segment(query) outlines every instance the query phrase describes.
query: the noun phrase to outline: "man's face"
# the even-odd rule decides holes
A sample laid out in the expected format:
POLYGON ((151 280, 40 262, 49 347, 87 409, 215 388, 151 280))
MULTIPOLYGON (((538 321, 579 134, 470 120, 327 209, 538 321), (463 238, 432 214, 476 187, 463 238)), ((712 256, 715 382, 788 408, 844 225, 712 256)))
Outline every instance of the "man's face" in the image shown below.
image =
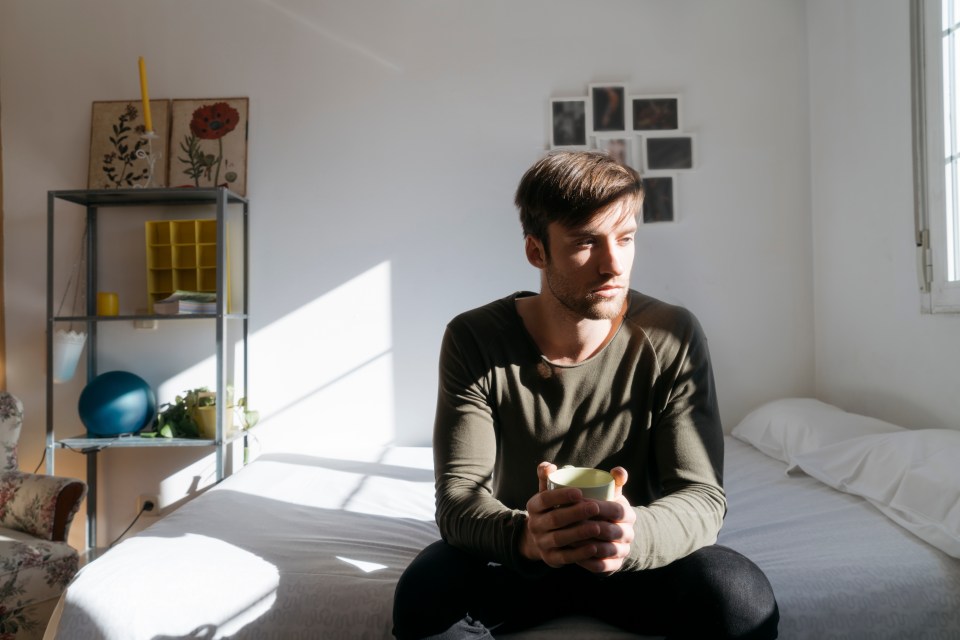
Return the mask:
POLYGON ((627 294, 634 255, 634 238, 637 228, 635 213, 635 202, 631 199, 623 199, 596 213, 584 226, 572 228, 553 223, 548 226, 549 252, 543 271, 546 288, 542 293, 549 293, 566 308, 585 319, 597 320, 615 318, 621 311, 627 294))

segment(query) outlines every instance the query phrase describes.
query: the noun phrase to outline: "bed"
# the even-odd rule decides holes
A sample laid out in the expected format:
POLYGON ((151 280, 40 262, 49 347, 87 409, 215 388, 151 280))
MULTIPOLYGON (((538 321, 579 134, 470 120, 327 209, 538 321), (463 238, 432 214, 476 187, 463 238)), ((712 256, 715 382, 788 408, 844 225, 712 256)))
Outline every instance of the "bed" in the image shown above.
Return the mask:
MULTIPOLYGON (((390 638, 393 587, 406 564, 439 534, 433 520, 433 480, 429 448, 394 447, 348 460, 284 453, 264 455, 215 487, 84 567, 65 593, 47 632, 47 638, 167 639, 172 638, 390 638)), ((771 402, 751 413, 726 439, 725 485, 730 508, 719 541, 744 553, 766 572, 777 596, 781 613, 780 638, 959 638, 960 634, 960 474, 960 430, 910 430, 846 412, 815 400, 792 398, 771 402)), ((566 617, 510 637, 533 640, 550 637, 605 639, 632 637, 591 619, 566 617)))

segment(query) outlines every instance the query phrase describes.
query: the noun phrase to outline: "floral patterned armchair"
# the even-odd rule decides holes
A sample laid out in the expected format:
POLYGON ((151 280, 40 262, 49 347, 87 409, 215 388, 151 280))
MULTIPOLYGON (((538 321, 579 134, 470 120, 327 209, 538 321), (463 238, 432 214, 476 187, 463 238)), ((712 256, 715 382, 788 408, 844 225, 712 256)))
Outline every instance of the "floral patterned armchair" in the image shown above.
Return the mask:
POLYGON ((78 570, 80 554, 66 543, 69 527, 86 492, 86 484, 78 480, 25 473, 18 469, 17 448, 23 417, 23 405, 14 395, 0 391, 0 640, 41 639, 48 620, 63 590, 78 570))

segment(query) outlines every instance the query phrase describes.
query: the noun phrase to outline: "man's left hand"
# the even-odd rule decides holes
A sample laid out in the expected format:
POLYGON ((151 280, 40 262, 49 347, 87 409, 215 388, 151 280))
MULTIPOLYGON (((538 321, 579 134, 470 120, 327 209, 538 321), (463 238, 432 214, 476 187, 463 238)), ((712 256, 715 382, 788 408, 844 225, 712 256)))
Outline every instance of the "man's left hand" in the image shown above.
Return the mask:
POLYGON ((601 511, 594 519, 600 523, 601 530, 594 542, 597 552, 593 557, 576 563, 589 571, 596 573, 611 573, 619 570, 629 553, 634 537, 634 525, 636 514, 629 502, 622 494, 622 487, 626 484, 628 475, 626 470, 620 466, 611 470, 616 487, 614 500, 608 501, 597 501, 601 511))

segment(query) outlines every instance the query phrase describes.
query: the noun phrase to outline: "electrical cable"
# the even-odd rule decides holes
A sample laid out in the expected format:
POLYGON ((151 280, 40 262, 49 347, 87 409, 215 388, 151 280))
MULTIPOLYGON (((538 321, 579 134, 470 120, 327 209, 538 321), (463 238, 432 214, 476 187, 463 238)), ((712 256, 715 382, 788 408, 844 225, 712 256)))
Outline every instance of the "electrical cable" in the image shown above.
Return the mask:
POLYGON ((46 454, 46 447, 44 447, 43 450, 42 455, 38 464, 34 470, 33 474, 37 474, 39 470, 43 464, 45 460, 46 454))
POLYGON ((152 511, 155 507, 151 501, 146 501, 131 523, 127 527, 108 547, 111 548, 119 542, 130 530, 139 519, 142 514, 147 511, 152 511))

